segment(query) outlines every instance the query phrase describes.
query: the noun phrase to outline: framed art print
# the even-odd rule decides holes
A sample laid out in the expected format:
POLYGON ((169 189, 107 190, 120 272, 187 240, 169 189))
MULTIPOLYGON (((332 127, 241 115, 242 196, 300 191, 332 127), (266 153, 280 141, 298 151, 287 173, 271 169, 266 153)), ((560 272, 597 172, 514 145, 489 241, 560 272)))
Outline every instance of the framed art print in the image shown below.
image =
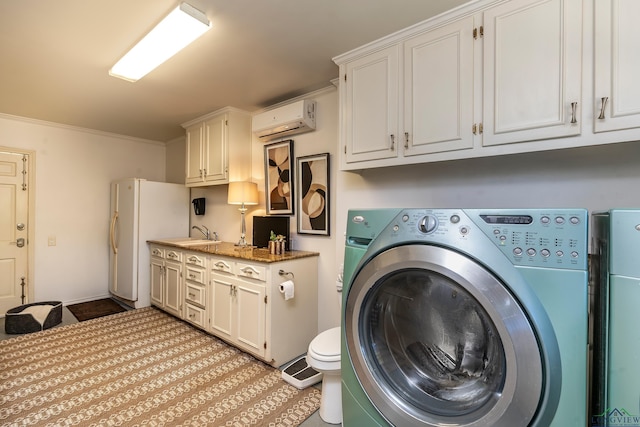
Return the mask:
POLYGON ((264 146, 265 154, 264 153, 265 162, 265 179, 266 213, 269 215, 275 215, 279 214, 290 215, 294 214, 294 196, 293 163, 293 140, 286 140, 264 146))
POLYGON ((298 233, 303 234, 330 235, 329 222, 330 213, 329 206, 330 195, 329 192, 329 153, 307 156, 297 158, 296 173, 297 178, 296 183, 298 195, 297 205, 298 205, 297 225, 298 233))

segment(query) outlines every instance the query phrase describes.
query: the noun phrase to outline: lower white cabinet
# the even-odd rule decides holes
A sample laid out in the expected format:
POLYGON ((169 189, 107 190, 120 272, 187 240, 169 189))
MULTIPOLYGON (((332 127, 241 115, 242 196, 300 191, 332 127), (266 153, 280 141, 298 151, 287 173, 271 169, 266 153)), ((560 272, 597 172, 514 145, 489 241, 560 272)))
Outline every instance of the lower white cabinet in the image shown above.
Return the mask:
POLYGON ((274 366, 279 366, 306 352, 309 344, 317 333, 317 256, 294 257, 276 262, 264 262, 178 249, 172 247, 153 244, 151 248, 151 299, 153 305, 175 315, 274 366), (286 300, 279 285, 288 280, 294 280, 294 298, 286 300), (176 298, 180 300, 179 304, 174 303, 176 298), (170 253, 172 258, 166 259, 170 253))
POLYGON ((183 253, 173 248, 168 248, 152 245, 151 248, 151 285, 151 303, 156 306, 178 317, 182 317, 182 289, 183 253))
POLYGON ((211 303, 212 310, 210 328, 210 332, 261 358, 265 358, 267 343, 265 338, 266 328, 266 318, 265 314, 267 303, 265 287, 265 283, 254 283, 239 279, 235 276, 222 274, 212 271, 210 278, 212 292, 211 303))

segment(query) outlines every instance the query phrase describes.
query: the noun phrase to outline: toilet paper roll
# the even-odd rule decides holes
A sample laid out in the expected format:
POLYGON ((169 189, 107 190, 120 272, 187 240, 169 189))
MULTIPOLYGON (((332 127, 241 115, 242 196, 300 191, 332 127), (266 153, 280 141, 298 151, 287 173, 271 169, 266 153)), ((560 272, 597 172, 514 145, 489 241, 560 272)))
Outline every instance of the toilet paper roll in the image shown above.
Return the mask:
POLYGON ((294 282, 290 280, 288 280, 282 283, 281 283, 279 287, 280 293, 284 294, 285 301, 293 298, 294 296, 294 282))

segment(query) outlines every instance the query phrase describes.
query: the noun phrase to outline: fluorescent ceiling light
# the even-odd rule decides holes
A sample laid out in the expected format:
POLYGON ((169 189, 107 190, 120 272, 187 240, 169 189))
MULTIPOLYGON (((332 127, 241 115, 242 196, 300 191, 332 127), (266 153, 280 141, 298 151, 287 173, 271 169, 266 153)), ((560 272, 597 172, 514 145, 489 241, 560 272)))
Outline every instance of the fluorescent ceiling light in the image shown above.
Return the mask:
POLYGON ((136 81, 157 67, 196 39, 209 29, 211 25, 205 14, 188 4, 183 2, 167 16, 109 70, 110 75, 130 81, 136 81))

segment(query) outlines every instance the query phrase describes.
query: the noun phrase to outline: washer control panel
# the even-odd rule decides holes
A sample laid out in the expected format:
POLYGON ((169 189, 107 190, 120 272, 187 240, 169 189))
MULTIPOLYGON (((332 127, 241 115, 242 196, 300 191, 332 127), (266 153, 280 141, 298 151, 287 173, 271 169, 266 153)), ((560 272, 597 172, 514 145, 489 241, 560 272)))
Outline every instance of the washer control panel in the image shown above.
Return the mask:
POLYGON ((464 244, 473 246, 479 232, 483 239, 489 238, 511 261, 515 265, 562 268, 583 268, 587 264, 588 250, 587 230, 588 220, 587 211, 580 209, 559 209, 549 210, 537 209, 492 211, 476 209, 443 209, 423 210, 405 210, 399 219, 406 232, 417 238, 431 238, 458 246, 464 244))
MULTIPOLYGON (((481 215, 480 217, 490 228, 490 236, 503 252, 511 257, 513 262, 520 265, 547 266, 551 265, 581 266, 586 262, 587 252, 587 221, 586 214, 575 212, 569 212, 543 213, 535 216, 531 215, 511 215, 493 216, 481 215)), ((487 229, 483 227, 486 234, 487 229)))

